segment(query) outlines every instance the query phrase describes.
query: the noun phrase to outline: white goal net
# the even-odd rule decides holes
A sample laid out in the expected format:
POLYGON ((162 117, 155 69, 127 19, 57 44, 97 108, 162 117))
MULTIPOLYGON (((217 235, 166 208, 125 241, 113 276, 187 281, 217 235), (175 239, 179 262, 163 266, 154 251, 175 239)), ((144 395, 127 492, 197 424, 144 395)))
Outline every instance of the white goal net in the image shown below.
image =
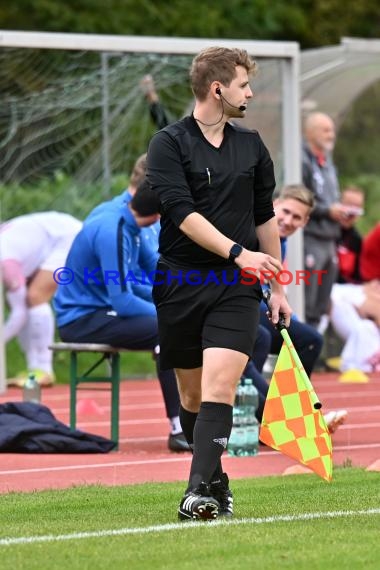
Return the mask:
MULTIPOLYGON (((83 218, 99 202, 122 190, 135 159, 146 150, 149 140, 155 129, 140 82, 144 74, 152 75, 161 101, 171 119, 175 120, 191 111, 193 99, 189 84, 188 73, 192 57, 204 47, 215 45, 244 48, 256 59, 259 71, 252 83, 255 98, 244 120, 246 127, 258 129, 273 156, 278 184, 299 181, 300 148, 299 101, 298 83, 299 45, 292 42, 259 42, 251 41, 83 35, 0 31, 0 88, 2 104, 0 110, 0 220, 37 210, 59 210, 83 218)), ((299 308, 302 315, 303 304, 301 296, 299 308)), ((5 372, 0 370, 0 381, 5 372)))
MULTIPOLYGON (((0 88, 2 96, 2 107, 0 113, 0 184, 35 187, 42 180, 56 180, 60 189, 45 206, 67 211, 88 202, 88 209, 97 201, 109 196, 114 180, 127 174, 136 157, 145 151, 155 126, 150 116, 148 104, 140 87, 141 78, 146 74, 152 74, 162 103, 173 121, 191 110, 192 96, 188 79, 188 71, 193 54, 209 41, 193 40, 179 40, 175 50, 170 40, 154 38, 134 38, 133 51, 125 48, 121 37, 108 37, 107 49, 97 49, 97 36, 78 36, 67 34, 43 34, 2 32, 0 46, 0 88), (94 183, 100 188, 94 197, 94 183), (54 48, 57 38, 60 48, 54 48)), ((284 180, 284 127, 283 116, 284 104, 284 61, 293 63, 296 55, 295 44, 279 44, 268 42, 237 42, 231 45, 246 45, 259 64, 259 73, 252 83, 256 98, 245 119, 247 126, 258 129, 273 155, 279 184, 284 180)), ((18 214, 17 209, 4 192, 2 216, 6 218, 18 214)), ((297 126, 296 116, 293 125, 297 126)))

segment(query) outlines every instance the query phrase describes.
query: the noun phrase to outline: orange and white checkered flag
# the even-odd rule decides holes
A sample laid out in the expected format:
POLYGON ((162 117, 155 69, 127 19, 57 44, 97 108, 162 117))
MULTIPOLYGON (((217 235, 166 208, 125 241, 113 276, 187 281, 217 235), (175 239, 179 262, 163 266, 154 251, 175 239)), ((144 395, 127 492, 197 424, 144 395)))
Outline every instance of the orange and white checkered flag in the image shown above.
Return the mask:
POLYGON ((321 410, 321 406, 292 343, 287 331, 284 327, 281 331, 284 340, 270 384, 264 409, 260 435, 260 440, 269 446, 300 462, 329 482, 332 478, 332 444, 330 435, 321 410))

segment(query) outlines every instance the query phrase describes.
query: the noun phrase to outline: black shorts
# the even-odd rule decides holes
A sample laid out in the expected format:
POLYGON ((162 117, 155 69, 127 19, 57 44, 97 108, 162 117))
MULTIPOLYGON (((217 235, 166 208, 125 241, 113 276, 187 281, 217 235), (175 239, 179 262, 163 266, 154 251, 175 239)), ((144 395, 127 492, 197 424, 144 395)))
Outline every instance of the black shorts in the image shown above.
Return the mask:
POLYGON ((204 349, 212 347, 228 348, 252 356, 259 320, 259 305, 262 298, 260 283, 245 285, 240 282, 240 272, 236 265, 224 268, 195 270, 172 265, 160 259, 157 266, 156 280, 153 289, 153 299, 157 309, 160 351, 160 364, 162 369, 177 368, 191 369, 202 366, 204 349))

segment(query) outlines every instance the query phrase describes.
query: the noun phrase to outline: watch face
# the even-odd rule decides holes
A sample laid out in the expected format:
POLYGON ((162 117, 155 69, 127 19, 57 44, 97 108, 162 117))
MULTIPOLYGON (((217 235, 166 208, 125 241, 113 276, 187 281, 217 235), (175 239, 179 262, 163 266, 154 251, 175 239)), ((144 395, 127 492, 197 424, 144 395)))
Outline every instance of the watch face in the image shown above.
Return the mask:
POLYGON ((238 244, 234 244, 231 248, 229 257, 232 261, 233 260, 242 252, 243 247, 238 244))

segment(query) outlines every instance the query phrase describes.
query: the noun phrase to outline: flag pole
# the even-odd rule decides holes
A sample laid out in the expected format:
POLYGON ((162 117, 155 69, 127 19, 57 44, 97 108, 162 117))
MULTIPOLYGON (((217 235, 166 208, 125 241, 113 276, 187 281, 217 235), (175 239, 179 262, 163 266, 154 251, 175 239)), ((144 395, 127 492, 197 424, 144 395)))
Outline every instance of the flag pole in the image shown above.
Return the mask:
MULTIPOLYGON (((315 392, 311 382, 305 370, 297 352, 290 337, 286 327, 284 317, 280 314, 279 322, 275 326, 279 331, 293 359, 309 393, 315 410, 321 409, 322 405, 317 396, 315 392)), ((271 311, 269 304, 271 293, 270 289, 266 289, 263 293, 263 299, 267 306, 269 311, 271 311)))
POLYGON ((283 324, 283 328, 280 329, 280 333, 294 361, 301 376, 310 395, 314 408, 318 410, 322 408, 322 405, 317 396, 315 392, 311 382, 304 368, 297 352, 295 348, 287 330, 283 324))

